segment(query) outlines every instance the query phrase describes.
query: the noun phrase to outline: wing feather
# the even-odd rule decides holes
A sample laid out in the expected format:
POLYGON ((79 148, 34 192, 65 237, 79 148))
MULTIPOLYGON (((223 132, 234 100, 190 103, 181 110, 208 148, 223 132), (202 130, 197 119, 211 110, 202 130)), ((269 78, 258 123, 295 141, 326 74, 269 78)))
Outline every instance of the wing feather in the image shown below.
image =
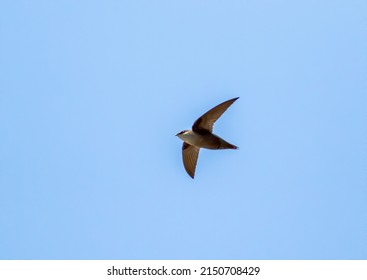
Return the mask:
POLYGON ((239 97, 237 97, 224 102, 216 106, 204 114, 198 119, 197 119, 192 127, 192 130, 197 132, 200 131, 207 131, 212 132, 213 126, 217 119, 227 110, 229 106, 233 104, 239 97))
POLYGON ((185 142, 184 141, 182 148, 182 153, 183 163, 186 171, 190 176, 190 177, 194 178, 196 166, 198 158, 199 152, 199 148, 195 146, 189 144, 185 142))

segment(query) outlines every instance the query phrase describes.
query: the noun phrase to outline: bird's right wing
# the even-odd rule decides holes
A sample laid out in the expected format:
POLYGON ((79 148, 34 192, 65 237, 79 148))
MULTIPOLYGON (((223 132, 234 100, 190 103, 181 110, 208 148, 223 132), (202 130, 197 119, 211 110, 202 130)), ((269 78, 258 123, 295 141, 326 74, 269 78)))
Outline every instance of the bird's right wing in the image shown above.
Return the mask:
POLYGON ((190 176, 190 177, 194 178, 197 161, 198 160, 199 150, 200 148, 197 147, 184 142, 182 148, 182 153, 183 163, 186 171, 190 176))
POLYGON ((213 126, 217 119, 227 110, 229 106, 233 104, 239 97, 237 97, 224 102, 216 106, 204 114, 198 119, 195 122, 192 128, 193 131, 201 131, 205 130, 210 132, 211 134, 213 127, 213 126))

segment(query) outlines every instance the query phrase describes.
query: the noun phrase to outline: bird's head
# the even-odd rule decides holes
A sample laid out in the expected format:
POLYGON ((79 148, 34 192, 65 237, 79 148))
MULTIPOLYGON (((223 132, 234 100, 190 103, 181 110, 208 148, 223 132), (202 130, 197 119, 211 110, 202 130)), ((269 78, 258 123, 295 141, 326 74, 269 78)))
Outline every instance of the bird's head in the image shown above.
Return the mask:
POLYGON ((176 136, 180 137, 180 135, 185 135, 183 134, 187 133, 188 130, 184 130, 176 134, 176 136))

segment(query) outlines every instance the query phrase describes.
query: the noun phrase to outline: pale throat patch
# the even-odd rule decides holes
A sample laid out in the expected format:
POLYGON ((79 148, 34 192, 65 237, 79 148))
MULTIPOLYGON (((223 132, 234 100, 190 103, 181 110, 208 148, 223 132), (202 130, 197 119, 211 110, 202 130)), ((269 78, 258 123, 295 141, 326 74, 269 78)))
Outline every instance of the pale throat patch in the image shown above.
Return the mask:
POLYGON ((197 144, 200 138, 197 134, 192 131, 188 131, 188 132, 178 135, 179 138, 185 142, 191 145, 197 146, 197 144))

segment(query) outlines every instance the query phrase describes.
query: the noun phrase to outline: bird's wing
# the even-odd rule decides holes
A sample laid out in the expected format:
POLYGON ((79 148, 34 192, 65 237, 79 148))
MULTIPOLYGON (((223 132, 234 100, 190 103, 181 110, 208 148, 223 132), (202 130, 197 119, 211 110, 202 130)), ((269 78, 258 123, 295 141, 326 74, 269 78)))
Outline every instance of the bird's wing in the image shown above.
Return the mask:
POLYGON ((205 130, 210 132, 211 134, 213 127, 213 126, 217 119, 227 110, 230 105, 236 101, 239 97, 237 97, 224 102, 218 105, 210 110, 204 114, 198 119, 195 122, 192 128, 192 130, 197 132, 205 130))
POLYGON ((198 158, 199 152, 199 148, 195 146, 189 144, 185 142, 184 141, 182 148, 182 154, 183 162, 185 169, 190 176, 190 177, 194 178, 196 166, 198 158))

